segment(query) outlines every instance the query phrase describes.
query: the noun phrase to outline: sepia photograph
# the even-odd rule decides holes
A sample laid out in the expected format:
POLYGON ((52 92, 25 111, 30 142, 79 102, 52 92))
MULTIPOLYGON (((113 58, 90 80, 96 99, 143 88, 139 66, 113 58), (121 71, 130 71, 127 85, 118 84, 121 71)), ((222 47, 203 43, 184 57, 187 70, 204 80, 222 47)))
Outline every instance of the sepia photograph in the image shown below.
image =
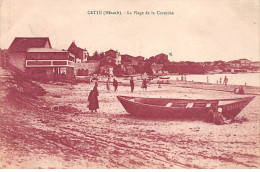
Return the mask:
POLYGON ((260 60, 259 9, 260 1, 254 0, 109 0, 0 0, 0 169, 256 169, 260 168, 260 60))

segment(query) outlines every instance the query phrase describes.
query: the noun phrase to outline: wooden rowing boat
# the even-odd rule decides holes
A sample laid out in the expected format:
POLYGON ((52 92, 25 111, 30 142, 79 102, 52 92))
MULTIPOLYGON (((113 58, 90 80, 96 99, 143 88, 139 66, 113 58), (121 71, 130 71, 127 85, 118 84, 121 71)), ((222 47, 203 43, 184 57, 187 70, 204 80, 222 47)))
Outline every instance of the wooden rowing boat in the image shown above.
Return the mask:
POLYGON ((249 97, 230 99, 207 100, 205 99, 180 99, 158 98, 148 98, 136 97, 120 96, 116 96, 127 112, 133 115, 152 117, 161 117, 184 118, 189 118, 193 117, 198 118, 207 118, 209 111, 213 109, 215 110, 221 108, 222 114, 225 118, 230 119, 236 117, 242 110, 254 97, 249 97))

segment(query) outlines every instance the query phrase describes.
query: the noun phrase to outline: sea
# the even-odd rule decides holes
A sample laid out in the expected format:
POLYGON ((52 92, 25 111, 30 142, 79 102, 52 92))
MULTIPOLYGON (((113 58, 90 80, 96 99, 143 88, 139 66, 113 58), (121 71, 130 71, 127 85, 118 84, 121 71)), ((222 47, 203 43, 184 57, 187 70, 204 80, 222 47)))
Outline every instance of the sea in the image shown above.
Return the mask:
MULTIPOLYGON (((229 73, 225 74, 212 74, 194 75, 195 74, 189 75, 184 75, 186 76, 186 80, 189 81, 209 83, 213 83, 215 84, 220 83, 220 79, 221 77, 222 85, 225 75, 228 79, 228 85, 243 85, 260 87, 260 73, 240 73, 232 74, 229 73)), ((175 80, 178 78, 180 81, 182 76, 183 75, 171 75, 170 78, 171 80, 175 80)))

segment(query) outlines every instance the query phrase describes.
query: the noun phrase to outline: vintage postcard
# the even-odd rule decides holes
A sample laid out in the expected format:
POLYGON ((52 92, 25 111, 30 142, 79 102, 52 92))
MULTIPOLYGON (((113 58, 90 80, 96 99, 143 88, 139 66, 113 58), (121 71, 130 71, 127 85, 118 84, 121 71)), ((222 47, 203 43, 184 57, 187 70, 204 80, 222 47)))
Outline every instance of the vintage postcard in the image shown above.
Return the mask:
POLYGON ((0 169, 186 169, 260 169, 260 115, 260 70, 259 47, 259 1, 251 0, 109 0, 0 0, 0 140, 0 169))

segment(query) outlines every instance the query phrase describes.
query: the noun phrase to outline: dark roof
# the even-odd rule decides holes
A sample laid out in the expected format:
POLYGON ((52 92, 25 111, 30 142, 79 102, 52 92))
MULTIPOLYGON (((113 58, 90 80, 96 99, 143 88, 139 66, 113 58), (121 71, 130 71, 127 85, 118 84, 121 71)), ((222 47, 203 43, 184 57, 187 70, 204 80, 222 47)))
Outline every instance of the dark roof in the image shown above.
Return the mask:
POLYGON ((74 43, 76 42, 72 42, 68 49, 68 51, 72 52, 71 51, 74 53, 76 53, 73 51, 79 51, 79 50, 83 51, 87 51, 87 50, 79 47, 74 43))
POLYGON ((110 53, 111 52, 116 53, 118 52, 112 49, 109 50, 104 53, 110 53))
POLYGON ((48 42, 50 46, 49 48, 52 48, 50 42, 50 41, 48 37, 16 37, 13 41, 8 50, 11 51, 21 52, 25 52, 30 48, 44 48, 47 42, 48 42))
POLYGON ((163 56, 168 56, 166 54, 162 53, 159 54, 154 57, 163 56))

